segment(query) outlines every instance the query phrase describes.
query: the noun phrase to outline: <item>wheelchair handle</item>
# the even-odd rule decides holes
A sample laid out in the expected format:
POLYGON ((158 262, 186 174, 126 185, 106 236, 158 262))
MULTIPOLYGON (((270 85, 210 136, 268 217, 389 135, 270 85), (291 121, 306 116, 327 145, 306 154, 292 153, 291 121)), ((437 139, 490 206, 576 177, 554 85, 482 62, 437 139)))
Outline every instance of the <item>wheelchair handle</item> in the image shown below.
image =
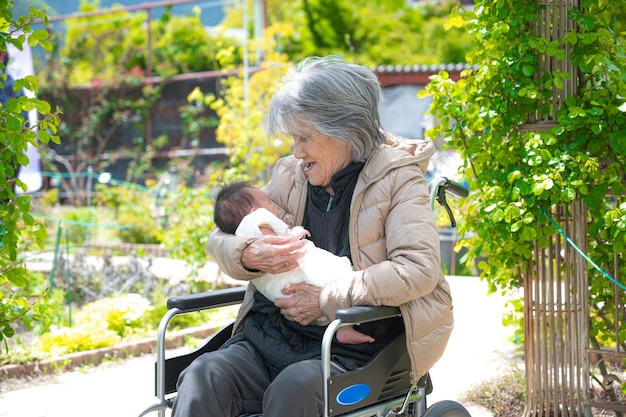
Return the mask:
POLYGON ((447 192, 454 197, 463 198, 467 196, 469 192, 468 188, 461 184, 445 177, 439 177, 430 184, 430 198, 431 208, 434 208, 434 202, 436 201, 445 209, 450 221, 452 227, 456 227, 456 221, 450 208, 446 198, 446 192, 447 192))
POLYGON ((464 198, 468 196, 469 190, 467 187, 457 182, 444 177, 445 181, 444 183, 445 187, 449 194, 457 198, 464 198))

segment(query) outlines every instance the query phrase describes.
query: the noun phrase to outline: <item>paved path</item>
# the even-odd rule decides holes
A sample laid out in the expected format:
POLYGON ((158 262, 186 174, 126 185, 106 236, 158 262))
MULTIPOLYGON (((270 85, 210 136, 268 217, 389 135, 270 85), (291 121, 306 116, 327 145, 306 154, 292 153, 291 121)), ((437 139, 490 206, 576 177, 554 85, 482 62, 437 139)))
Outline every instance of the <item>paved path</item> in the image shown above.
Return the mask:
MULTIPOLYGON (((507 299, 497 294, 487 295, 487 284, 474 277, 449 277, 454 302, 455 328, 443 356, 430 371, 434 387, 433 393, 427 398, 429 404, 445 399, 460 400, 462 396, 469 388, 509 370, 517 348, 509 341, 514 331, 501 325, 507 299)), ((467 406, 473 417, 486 417, 492 415, 480 408, 467 406)))
MULTIPOLYGON (((115 363, 62 374, 55 377, 48 384, 0 393, 0 417, 111 417, 134 417, 154 401, 153 390, 153 370, 154 356, 146 356, 115 363)), ((435 391, 428 397, 429 404, 444 399, 457 400, 461 394, 473 385, 495 375, 506 366, 514 347, 507 341, 510 331, 502 327, 501 320, 505 300, 497 295, 486 296, 486 284, 474 277, 450 277, 455 307, 456 326, 445 354, 431 371, 435 391)), ((473 417, 489 417, 490 413, 478 407, 467 406, 473 417)))

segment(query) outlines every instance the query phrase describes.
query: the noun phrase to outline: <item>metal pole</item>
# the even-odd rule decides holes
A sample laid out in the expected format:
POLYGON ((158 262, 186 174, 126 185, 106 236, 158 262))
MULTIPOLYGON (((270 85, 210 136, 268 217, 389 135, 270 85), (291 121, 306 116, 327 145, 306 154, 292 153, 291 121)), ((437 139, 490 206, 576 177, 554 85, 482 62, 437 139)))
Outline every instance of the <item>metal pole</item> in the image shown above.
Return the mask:
POLYGON ((68 308, 68 323, 69 327, 72 327, 72 309, 71 302, 72 298, 71 287, 71 275, 69 265, 70 260, 69 255, 69 230, 65 228, 66 236, 66 256, 65 271, 67 283, 66 297, 68 308))
POLYGON ((249 19, 248 14, 248 8, 247 1, 243 0, 243 19, 244 41, 243 45, 244 53, 244 109, 245 117, 246 135, 248 135, 249 125, 249 62, 248 39, 248 23, 249 19))
POLYGON ((93 182, 93 168, 90 164, 87 168, 87 187, 86 185, 87 191, 87 214, 88 224, 84 227, 86 227, 86 243, 89 244, 91 235, 90 231, 91 227, 92 217, 93 219, 91 208, 91 198, 93 182))
MULTIPOLYGON (((264 33, 265 23, 264 9, 261 0, 254 0, 254 7, 253 11, 254 17, 253 16, 254 24, 254 36, 257 40, 263 37, 264 33)), ((263 52, 261 48, 257 48, 256 53, 256 60, 255 64, 258 66, 262 61, 263 57, 263 52)))
POLYGON ((88 209, 91 205, 91 195, 92 183, 93 169, 91 165, 87 167, 87 184, 86 188, 87 196, 87 205, 88 209))
MULTIPOLYGON (((146 77, 153 78, 152 61, 151 51, 152 49, 152 33, 151 29, 152 17, 152 11, 151 7, 146 9, 147 14, 147 18, 146 22, 147 28, 146 61, 146 77)), ((145 140, 144 147, 152 145, 152 120, 151 113, 152 105, 146 109, 145 132, 146 137, 145 140)))
POLYGON ((57 265, 57 261, 59 253, 61 233, 62 229, 60 219, 57 226, 57 233, 55 243, 54 255, 53 262, 49 278, 50 285, 51 289, 55 287, 55 278, 57 265))
POLYGON ((146 8, 147 15, 146 22, 147 37, 146 46, 146 74, 148 77, 152 77, 152 66, 151 49, 152 37, 151 26, 152 18, 151 14, 152 8, 146 8))

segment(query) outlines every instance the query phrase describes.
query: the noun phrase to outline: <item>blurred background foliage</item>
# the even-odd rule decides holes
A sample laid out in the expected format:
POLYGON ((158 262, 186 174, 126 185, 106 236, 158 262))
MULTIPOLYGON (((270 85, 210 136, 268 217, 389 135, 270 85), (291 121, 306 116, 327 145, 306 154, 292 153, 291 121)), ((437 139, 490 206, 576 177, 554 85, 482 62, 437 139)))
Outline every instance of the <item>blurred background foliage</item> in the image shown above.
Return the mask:
MULTIPOLYGON (((208 262, 204 247, 208 232, 213 226, 212 200, 217 188, 224 182, 240 179, 253 180, 259 185, 267 181, 273 162, 290 152, 290 143, 280 140, 269 140, 261 128, 263 113, 279 79, 297 61, 307 55, 337 54, 366 66, 462 63, 471 38, 460 30, 443 28, 456 1, 410 8, 401 0, 379 0, 365 4, 344 0, 267 1, 266 23, 261 37, 251 18, 253 0, 247 0, 248 24, 245 28, 243 2, 226 2, 221 23, 208 31, 201 7, 192 7, 190 12, 179 16, 168 6, 149 19, 145 10, 125 11, 115 5, 111 13, 99 15, 111 2, 82 0, 73 12, 92 13, 48 24, 47 17, 67 13, 68 4, 39 0, 23 0, 2 6, 3 19, 14 22, 24 15, 45 48, 32 41, 39 95, 45 97, 60 117, 42 125, 40 139, 51 137, 81 157, 67 158, 40 140, 42 165, 58 186, 42 191, 33 202, 33 210, 36 239, 16 240, 15 246, 1 248, 4 253, 19 246, 24 255, 41 252, 34 242, 54 252, 59 264, 47 279, 18 268, 11 281, 0 282, 5 295, 11 296, 19 313, 1 320, 4 341, 24 329, 23 324, 37 333, 46 333, 52 325, 67 326, 68 310, 90 300, 90 293, 116 296, 103 290, 106 281, 115 280, 137 268, 132 265, 114 268, 105 253, 101 269, 86 264, 89 255, 99 254, 88 246, 99 241, 161 245, 172 258, 183 259, 191 268, 191 276, 208 262), (167 135, 147 142, 141 133, 124 145, 123 151, 132 157, 124 180, 95 185, 93 194, 76 193, 99 179, 95 172, 102 172, 112 160, 102 157, 104 150, 123 126, 133 125, 144 132, 150 107, 162 96, 163 82, 173 76, 192 73, 241 69, 246 58, 244 45, 248 47, 250 66, 257 69, 246 77, 241 71, 221 80, 219 96, 196 88, 189 96, 187 103, 179 108, 185 144, 198 144, 205 127, 215 128, 216 140, 229 149, 225 159, 208 165, 205 172, 195 172, 184 157, 171 159, 167 167, 155 167, 151 155, 172 145, 167 135), (178 174, 178 182, 165 190, 161 178, 173 167, 178 174), (65 194, 73 196, 68 207, 60 205, 65 194), (248 43, 242 45, 242 30, 246 31, 248 43), (148 24, 151 46, 148 60, 148 24), (30 298, 36 289, 41 297, 30 298), (159 78, 146 83, 150 76, 159 78), (84 291, 75 288, 84 284, 84 291)), ((192 277, 181 291, 207 289, 192 277)), ((30 205, 20 204, 21 210, 28 216, 30 205)), ((162 308, 165 299, 163 295, 153 310, 162 308)), ((151 279, 149 275, 139 274, 142 282, 151 279)), ((144 290, 148 284, 142 284, 132 290, 144 290)), ((3 265, 3 278, 9 270, 3 265)), ((28 195, 20 199, 31 202, 28 195)), ((110 334, 112 340, 122 336, 110 334)))
MULTIPOLYGON (((463 63, 471 44, 471 37, 464 30, 454 27, 445 29, 450 13, 459 2, 452 0, 409 6, 405 0, 377 0, 365 3, 342 0, 300 0, 292 2, 267 0, 266 29, 274 39, 274 51, 285 54, 292 63, 310 55, 340 54, 347 59, 367 66, 463 63)), ((57 45, 40 69, 49 77, 60 77, 74 84, 91 83, 94 79, 113 81, 132 71, 146 74, 147 16, 145 11, 118 11, 104 16, 75 17, 64 21, 64 30, 51 30, 57 45)), ((206 30, 201 7, 194 7, 191 14, 183 16, 173 15, 171 7, 165 7, 159 18, 150 20, 152 51, 153 75, 160 76, 223 69, 229 64, 239 66, 243 63, 240 31, 244 25, 244 2, 225 2, 224 19, 210 31, 206 30), (228 62, 221 61, 228 54, 228 62)), ((78 12, 86 13, 102 10, 99 0, 82 0, 78 12)), ((248 15, 248 38, 254 38, 253 0, 246 0, 248 15)), ((251 45, 252 52, 262 47, 256 39, 251 45)), ((24 4, 38 4, 40 0, 24 0, 24 4)))
MULTIPOLYGON (((255 29, 251 18, 247 28, 250 64, 259 69, 245 79, 242 73, 221 80, 219 97, 196 89, 190 95, 187 104, 179 108, 185 139, 190 145, 197 142, 204 126, 216 127, 216 140, 228 148, 227 159, 210 164, 205 171, 195 175, 184 158, 174 158, 168 163, 178 171, 178 186, 159 203, 167 218, 167 227, 152 219, 157 189, 152 187, 147 197, 130 198, 133 193, 108 186, 98 188, 102 196, 116 194, 118 199, 106 198, 99 205, 117 201, 115 220, 131 228, 118 231, 118 237, 124 241, 161 243, 171 250, 171 256, 180 256, 199 268, 207 262, 204 244, 206 233, 212 226, 212 198, 219 184, 237 179, 252 179, 260 185, 266 181, 273 163, 280 157, 290 152, 290 144, 283 141, 269 141, 261 127, 263 113, 279 79, 294 62, 307 55, 338 54, 365 65, 403 65, 462 62, 470 43, 470 37, 458 29, 444 30, 449 13, 457 2, 450 1, 409 8, 404 1, 376 1, 375 6, 346 1, 307 0, 290 3, 269 0, 267 4, 267 25, 261 38, 253 39, 255 29)), ((44 152, 44 162, 50 170, 61 163, 69 172, 82 173, 91 165, 99 172, 105 169, 107 161, 98 154, 122 126, 130 123, 140 127, 145 125, 148 109, 161 95, 163 84, 141 82, 148 74, 163 78, 193 72, 238 69, 243 65, 244 56, 241 35, 231 29, 241 29, 244 24, 242 2, 225 6, 225 15, 221 25, 208 32, 204 26, 200 7, 187 16, 175 16, 167 6, 158 19, 151 20, 151 66, 147 59, 146 11, 119 11, 103 16, 76 17, 66 20, 66 31, 51 31, 52 48, 39 65, 43 92, 66 115, 60 129, 63 143, 85 150, 82 160, 63 160, 53 151, 44 152), (95 96, 87 103, 76 103, 76 88, 89 88, 95 96)), ((154 167, 149 155, 167 147, 170 142, 166 136, 149 145, 139 136, 126 146, 135 171, 124 179, 133 182, 140 178, 158 178, 163 167, 154 167)), ((79 177, 66 181, 68 191, 85 189, 86 178, 79 177)), ((79 12, 101 11, 98 1, 82 0, 79 12)), ((73 201, 85 205, 84 196, 73 201)), ((157 187, 151 179, 146 186, 157 187)), ((249 14, 254 2, 248 1, 249 14)))
MULTIPOLYGON (((430 91, 435 98, 435 115, 448 122, 435 131, 462 148, 467 145, 459 135, 471 137, 472 164, 485 163, 481 175, 471 181, 475 193, 482 192, 482 198, 471 204, 474 213, 483 212, 461 228, 464 233, 476 228, 491 243, 498 223, 504 237, 501 248, 525 248, 533 239, 518 240, 509 225, 494 220, 487 209, 488 195, 499 201, 494 204, 517 204, 495 193, 484 192, 485 183, 507 184, 509 171, 498 166, 502 162, 519 163, 519 154, 500 147, 506 145, 497 134, 468 132, 470 124, 456 124, 457 119, 490 120, 496 132, 524 120, 514 97, 504 94, 501 102, 512 101, 509 110, 496 119, 484 100, 498 97, 502 79, 513 84, 532 78, 516 60, 502 60, 527 33, 506 32, 506 36, 496 30, 504 20, 514 23, 510 27, 522 28, 537 15, 512 10, 503 17, 465 13, 454 0, 409 7, 404 0, 379 0, 356 2, 349 0, 267 0, 267 25, 258 38, 252 18, 244 29, 244 12, 241 1, 226 6, 221 24, 209 31, 205 26, 201 8, 180 16, 167 6, 158 17, 148 21, 146 12, 117 10, 105 16, 73 17, 65 22, 63 31, 50 26, 46 49, 35 55, 40 92, 62 113, 58 136, 65 145, 85 148, 84 160, 63 160, 50 148, 42 144, 42 158, 51 171, 54 163, 64 165, 69 173, 77 174, 98 163, 102 151, 121 126, 132 124, 144 130, 150 107, 162 96, 163 82, 177 75, 210 71, 236 71, 221 81, 218 96, 196 88, 179 109, 185 143, 197 144, 205 127, 215 127, 216 140, 229 150, 224 160, 209 165, 204 172, 196 173, 184 157, 172 158, 167 167, 155 167, 150 155, 171 145, 166 136, 149 143, 139 134, 124 149, 133 157, 123 183, 98 185, 90 206, 84 196, 71 203, 81 207, 59 208, 58 189, 45 192, 34 207, 38 213, 70 221, 72 234, 61 235, 55 246, 66 243, 84 266, 78 253, 90 239, 162 245, 169 257, 182 260, 191 267, 189 281, 181 285, 155 282, 150 274, 142 274, 133 292, 142 292, 146 287, 162 289, 145 295, 152 304, 141 311, 143 319, 127 321, 129 326, 151 327, 162 315, 167 293, 209 290, 208 284, 193 278, 208 262, 204 243, 213 224, 212 199, 221 183, 240 179, 253 180, 258 186, 266 182, 274 161, 290 152, 290 142, 268 139, 260 127, 264 111, 280 77, 297 61, 308 55, 336 54, 365 66, 465 63, 469 51, 474 64, 489 63, 497 69, 515 68, 517 72, 489 72, 494 78, 475 77, 477 87, 466 90, 467 82, 453 86, 444 74, 433 82, 430 91), (180 180, 165 193, 157 178, 175 167, 180 180), (77 104, 76 91, 94 93, 89 102, 77 104), (102 234, 97 227, 107 223, 118 226, 102 234), (257 70, 244 77, 244 60, 257 70), (242 43, 242 27, 247 35, 248 57, 242 43), (151 31, 151 48, 148 56, 147 25, 151 31), (144 179, 142 187, 128 187, 144 179)), ((1 289, 20 299, 19 310, 30 329, 35 321, 41 334, 55 325, 61 329, 68 325, 67 306, 84 304, 85 298, 68 299, 50 289, 41 275, 24 275, 19 288, 1 289), (34 304, 27 291, 32 288, 46 295, 34 304)), ((492 291, 514 289, 520 284, 509 252, 475 245, 470 251, 470 260, 490 253, 492 291)), ((611 225, 624 240, 624 209, 622 204, 597 216, 593 229, 603 232, 611 225)), ((117 279, 122 272, 103 269, 89 274, 69 273, 66 284, 106 281, 108 276, 117 279)), ((600 0, 587 3, 610 6, 610 15, 598 13, 599 18, 611 20, 613 24, 601 23, 618 33, 623 30, 625 9, 600 0)), ((51 333, 63 335, 50 346, 65 344, 64 351, 73 351, 72 344, 101 344, 63 329, 51 333)), ((611 84, 610 93, 623 97, 623 47, 620 43, 619 70, 605 65, 606 74, 622 74, 621 82, 611 84)), ((581 132, 595 132, 590 124, 603 118, 597 114, 594 118, 572 117, 582 123, 574 128, 581 132)), ((98 0, 81 0, 78 12, 97 12, 103 8, 98 0)), ((609 56, 600 46, 580 54, 581 58, 593 52, 592 63, 609 56)), ((23 14, 29 4, 43 8, 44 0, 22 0, 14 10, 23 14)), ((14 336, 15 320, 0 321, 6 339, 14 336)), ((599 258, 607 258, 604 251, 607 232, 592 247, 599 258)), ((124 336, 107 326, 105 343, 114 343, 124 336)), ((85 189, 86 176, 67 182, 72 190, 85 189)), ((595 98, 607 89, 589 88, 586 93, 595 98)), ((120 302, 102 302, 99 308, 108 311, 120 302)), ((602 296, 606 284, 596 279, 597 293, 602 296)), ((523 173, 527 178, 535 175, 540 165, 523 173)), ((36 246, 21 242, 27 251, 37 252, 36 246)), ((51 238, 57 223, 47 222, 51 238)), ((537 227, 533 220, 528 220, 525 231, 537 227)), ((246 0, 249 19, 254 2, 246 0)), ((606 325, 596 325, 604 338, 606 325)), ((569 173, 585 172, 574 165, 569 173)), ((518 316, 508 320, 522 326, 518 316)), ((548 137, 541 145, 555 145, 548 137)), ((603 34, 596 39, 615 40, 603 34)), ((515 299, 518 313, 523 304, 515 299)), ((119 323, 120 312, 111 315, 119 323)), ((465 171, 472 177, 469 161, 465 171)), ((536 59, 533 48, 527 56, 536 59)), ((601 141, 581 140, 598 145, 601 141)), ((22 204, 25 214, 31 207, 22 204)), ((581 16, 581 25, 589 21, 581 16)))

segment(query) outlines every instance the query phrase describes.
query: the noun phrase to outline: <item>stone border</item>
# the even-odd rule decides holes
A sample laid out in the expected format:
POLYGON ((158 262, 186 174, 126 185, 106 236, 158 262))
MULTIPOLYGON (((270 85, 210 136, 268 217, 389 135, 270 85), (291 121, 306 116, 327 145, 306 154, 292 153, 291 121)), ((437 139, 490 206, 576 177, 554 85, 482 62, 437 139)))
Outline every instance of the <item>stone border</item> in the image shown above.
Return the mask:
MULTIPOLYGON (((71 369, 85 364, 96 365, 102 363, 105 358, 127 358, 156 352, 157 338, 146 338, 138 340, 126 342, 118 345, 64 355, 59 357, 23 364, 11 364, 0 367, 0 378, 8 379, 39 375, 49 375, 59 371, 71 369)), ((227 323, 206 325, 169 333, 166 338, 166 349, 172 349, 184 346, 186 337, 208 338, 227 323)))

